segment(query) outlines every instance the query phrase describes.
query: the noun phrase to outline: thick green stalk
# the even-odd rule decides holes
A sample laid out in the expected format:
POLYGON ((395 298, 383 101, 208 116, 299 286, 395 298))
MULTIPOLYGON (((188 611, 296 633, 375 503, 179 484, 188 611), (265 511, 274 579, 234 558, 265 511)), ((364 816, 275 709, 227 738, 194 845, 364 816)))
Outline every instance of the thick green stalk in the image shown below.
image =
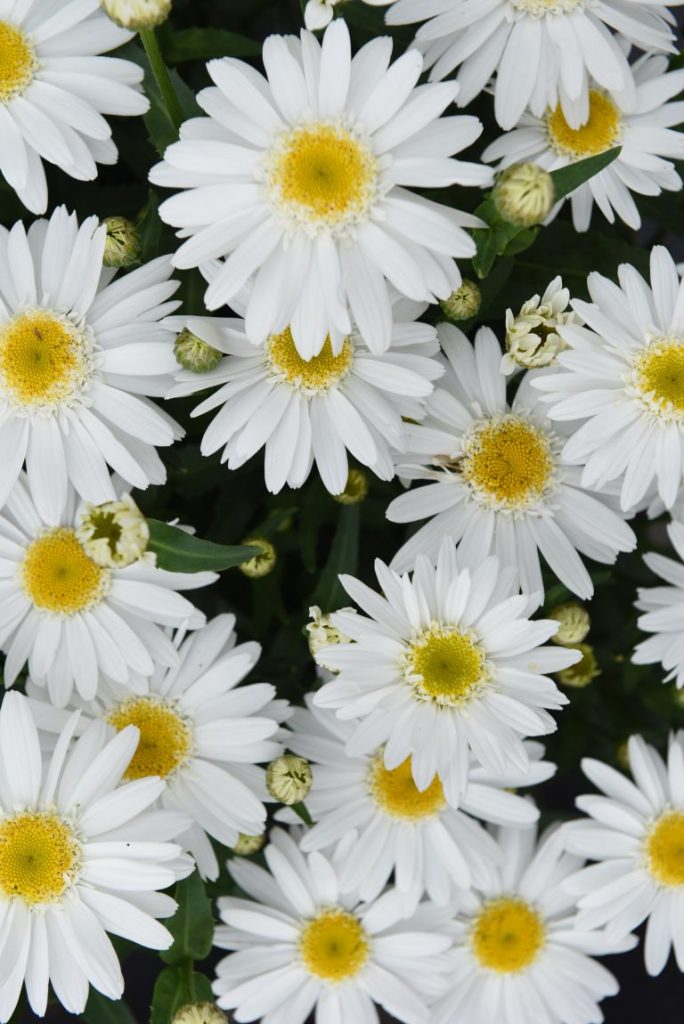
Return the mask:
POLYGON ((144 48, 155 80, 170 118, 176 129, 179 129, 184 118, 180 104, 169 75, 168 70, 163 59, 154 29, 141 29, 139 35, 144 48))

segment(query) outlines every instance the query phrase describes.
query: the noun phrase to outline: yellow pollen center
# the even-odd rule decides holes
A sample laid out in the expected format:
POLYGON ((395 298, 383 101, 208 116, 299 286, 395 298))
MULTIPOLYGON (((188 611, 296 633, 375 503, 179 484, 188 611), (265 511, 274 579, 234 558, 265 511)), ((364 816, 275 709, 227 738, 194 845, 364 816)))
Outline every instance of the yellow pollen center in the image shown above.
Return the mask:
POLYGON ((615 103, 605 94, 597 90, 589 90, 589 117, 586 123, 578 128, 571 128, 567 123, 560 104, 552 111, 547 112, 546 121, 550 144, 556 152, 573 160, 578 160, 602 153, 618 145, 621 137, 621 115, 615 103))
POLYGON ((47 532, 30 544, 21 567, 21 579, 25 592, 35 607, 57 614, 72 615, 99 603, 108 589, 110 574, 87 556, 72 529, 57 528, 47 532))
POLYGON ((284 377, 294 387, 317 391, 326 390, 338 383, 349 372, 353 359, 353 347, 349 339, 344 340, 339 354, 335 355, 328 336, 320 353, 308 361, 302 358, 296 348, 289 326, 280 334, 271 336, 268 341, 268 356, 271 369, 284 377))
POLYGON ((0 391, 5 391, 8 397, 19 405, 32 407, 59 404, 69 400, 85 381, 89 372, 90 344, 85 336, 66 320, 43 310, 33 310, 21 314, 0 327, 0 391))
POLYGON ((107 722, 119 731, 130 725, 136 726, 141 731, 138 746, 124 776, 130 780, 153 776, 167 777, 183 765, 191 751, 192 743, 192 731, 190 725, 172 705, 155 697, 130 697, 110 711, 107 717, 107 722))
POLYGON ((338 908, 332 908, 323 912, 304 926, 299 941, 299 950, 306 969, 315 976, 330 982, 339 982, 354 976, 360 971, 368 959, 369 951, 369 942, 364 928, 354 915, 338 908))
POLYGON ((539 915, 523 901, 511 898, 501 898, 486 903, 475 921, 471 937, 473 950, 477 959, 482 966, 501 973, 510 973, 523 970, 532 964, 543 947, 545 940, 545 928, 539 915))
POLYGON ((375 196, 377 186, 378 166, 377 159, 368 145, 344 127, 324 123, 318 123, 293 130, 280 141, 273 155, 267 177, 269 191, 276 207, 311 227, 338 228, 364 218, 375 196))
POLYGON ((484 653, 471 635, 452 629, 435 626, 422 634, 411 646, 408 662, 409 678, 414 687, 416 695, 420 700, 430 700, 441 705, 456 706, 466 703, 487 680, 487 676, 484 653))
POLYGON ((37 68, 37 63, 33 47, 25 35, 13 25, 5 21, 0 21, 0 102, 5 103, 25 89, 31 81, 37 68))
POLYGON ((684 885, 684 811, 671 811, 665 813, 655 824, 647 837, 646 848, 650 871, 654 878, 663 885, 675 887, 684 885))
POLYGON ((684 415, 684 342, 679 339, 662 338, 653 342, 638 355, 633 371, 634 381, 641 398, 645 401, 650 410, 663 419, 681 419, 684 415))
POLYGON ((467 443, 460 464, 461 475, 482 502, 500 509, 517 510, 529 507, 541 498, 552 478, 554 463, 549 438, 533 425, 509 415, 477 428, 467 443))
POLYGON ((39 812, 24 812, 0 822, 0 893, 4 899, 19 898, 29 905, 44 904, 59 900, 74 877, 79 861, 80 847, 70 827, 55 814, 39 812))
POLYGON ((373 760, 369 777, 371 793, 378 805, 390 816, 406 820, 417 820, 439 813, 446 805, 442 784, 436 775, 429 786, 422 792, 418 789, 413 778, 411 760, 410 756, 395 769, 386 769, 381 753, 373 760))

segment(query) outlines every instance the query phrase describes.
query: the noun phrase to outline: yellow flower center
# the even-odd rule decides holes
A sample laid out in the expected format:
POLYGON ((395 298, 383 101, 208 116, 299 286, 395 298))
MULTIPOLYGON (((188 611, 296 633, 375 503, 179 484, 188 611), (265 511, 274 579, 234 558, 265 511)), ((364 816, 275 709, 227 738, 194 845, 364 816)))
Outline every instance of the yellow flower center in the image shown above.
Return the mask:
POLYGON ((500 973, 511 973, 523 970, 531 965, 542 949, 545 941, 545 927, 538 913, 522 900, 511 898, 502 898, 487 902, 475 920, 471 936, 471 941, 476 958, 482 966, 500 973))
POLYGON ((488 676, 484 653, 472 635, 447 627, 436 625, 427 630, 411 644, 407 667, 408 677, 419 700, 428 700, 444 706, 459 706, 468 702, 487 681, 488 676))
POLYGON ((276 209, 311 230, 323 228, 339 229, 365 218, 377 192, 378 161, 367 143, 344 127, 324 122, 293 129, 280 139, 271 157, 267 173, 267 185, 271 199, 276 209))
POLYGON ((267 345, 267 353, 271 370, 280 375, 294 387, 316 392, 328 389, 338 383, 350 370, 353 359, 353 345, 346 338, 338 355, 334 355, 329 336, 319 354, 308 360, 303 359, 297 350, 289 327, 280 334, 270 336, 267 345))
POLYGON ((602 153, 618 145, 621 137, 621 116, 617 107, 610 97, 597 90, 589 90, 589 117, 586 123, 578 128, 571 128, 567 123, 560 104, 552 111, 546 113, 546 123, 551 147, 559 154, 574 160, 578 160, 602 153))
POLYGON ((514 511, 527 509, 542 499, 553 478, 554 460, 549 437, 541 430, 530 423, 511 415, 487 422, 476 428, 465 445, 460 467, 462 477, 470 486, 474 494, 482 503, 500 510, 514 511))
POLYGON ((299 944, 299 950, 306 969, 315 976, 330 982, 339 982, 354 976, 360 971, 368 959, 369 945, 367 934, 358 919, 350 913, 338 908, 331 908, 324 911, 305 925, 301 933, 299 944))
POLYGON ((646 850, 650 872, 657 881, 664 885, 674 887, 684 885, 684 811, 668 811, 660 817, 651 830, 646 841, 646 850))
POLYGON ((141 731, 138 746, 124 776, 130 780, 153 776, 167 777, 183 765, 191 752, 193 736, 191 726, 181 713, 171 704, 153 696, 128 698, 109 712, 107 716, 107 722, 119 731, 130 725, 136 726, 141 731))
POLYGON ((661 338, 655 340, 637 356, 632 373, 632 377, 638 396, 649 412, 661 420, 667 421, 684 419, 684 341, 677 338, 661 338))
POLYGON ((4 899, 19 898, 29 905, 44 904, 59 900, 75 877, 80 861, 80 847, 71 828, 57 815, 47 812, 22 812, 0 823, 0 893, 4 899))
POLYGON ((42 309, 35 309, 20 314, 0 327, 0 388, 10 400, 22 407, 54 406, 69 401, 85 384, 92 367, 92 346, 88 338, 67 319, 42 309))
POLYGON ((27 37, 11 23, 4 21, 0 21, 0 102, 5 103, 23 91, 31 83, 38 65, 33 47, 27 37))
POLYGON ((437 814, 446 806, 443 788, 439 779, 436 775, 425 791, 419 791, 413 779, 411 760, 410 756, 395 769, 387 769, 384 764, 383 755, 379 754, 372 762, 369 778, 371 792, 377 804, 389 815, 395 818, 413 821, 437 814))
POLYGON ((20 572, 24 590, 35 607, 60 615, 72 615, 87 609, 100 602, 107 592, 110 580, 109 572, 95 563, 84 551, 73 530, 66 528, 57 528, 48 531, 29 545, 20 572))

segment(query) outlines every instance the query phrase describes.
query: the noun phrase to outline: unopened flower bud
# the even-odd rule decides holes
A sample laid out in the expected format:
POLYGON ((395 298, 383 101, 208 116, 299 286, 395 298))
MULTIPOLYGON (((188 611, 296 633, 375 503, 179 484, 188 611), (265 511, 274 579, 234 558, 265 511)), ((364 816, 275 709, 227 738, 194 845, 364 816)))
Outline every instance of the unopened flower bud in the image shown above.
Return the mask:
POLYGON ((154 28, 166 21, 171 11, 172 0, 100 0, 101 5, 110 18, 118 25, 128 30, 135 31, 154 28))
POLYGON ((466 320, 477 315, 481 305, 482 295, 479 286, 471 280, 464 279, 460 287, 450 295, 447 299, 440 302, 440 306, 445 315, 454 321, 466 320))
POLYGON ((188 329, 184 328, 177 337, 174 346, 174 356, 181 367, 195 373, 207 373, 216 367, 223 357, 223 353, 203 341, 188 329))
POLYGON ((557 678, 562 685, 578 688, 582 688, 586 686, 595 678, 601 674, 593 649, 590 645, 581 643, 566 646, 579 651, 582 655, 581 660, 556 674, 557 678))
POLYGON ((509 167, 500 174, 492 193, 495 204, 501 216, 509 223, 522 228, 540 224, 550 212, 554 203, 554 186, 552 177, 547 171, 533 163, 520 163, 509 167))
POLYGON ((367 474, 359 469, 352 468, 349 471, 347 482, 343 491, 339 494, 333 496, 335 501, 344 505, 353 505, 361 502, 366 498, 369 486, 367 474))
POLYGON ((557 328, 571 324, 581 324, 582 320, 576 313, 568 309, 570 298, 569 290, 563 287, 562 280, 559 275, 548 286, 542 297, 535 295, 523 305, 517 317, 509 308, 506 312, 506 335, 505 339, 506 353, 502 358, 501 369, 507 375, 520 368, 529 369, 554 365, 559 353, 567 347, 557 328))
POLYGON ((127 268, 140 261, 142 250, 140 234, 135 224, 131 221, 124 217, 112 216, 102 221, 107 230, 103 258, 104 266, 112 268, 127 268))
POLYGON ((299 803, 305 799, 311 788, 313 780, 311 768, 307 760, 296 755, 286 754, 273 760, 268 766, 266 774, 266 783, 269 793, 277 800, 283 804, 290 806, 299 803))
POLYGON ((564 646, 574 646, 583 642, 589 632, 591 623, 587 610, 577 602, 568 602, 556 606, 549 612, 548 617, 560 623, 559 628, 555 635, 551 638, 554 643, 564 646))
POLYGON ((260 851, 263 847, 265 843, 265 835, 249 835, 240 833, 237 841, 233 848, 233 852, 237 855, 242 856, 249 856, 260 851))
POLYGON ((187 1004, 181 1007, 176 1013, 172 1019, 171 1024, 227 1024, 227 1018, 219 1008, 210 1002, 197 1003, 187 1004))
MULTIPOLYGON (((331 645, 350 642, 350 638, 340 631, 332 622, 330 614, 323 614, 318 606, 311 606, 308 611, 312 620, 306 626, 308 644, 311 655, 315 657, 322 648, 331 645)), ((355 609, 342 609, 348 611, 352 611, 355 609)))
POLYGON ((150 535, 148 523, 130 494, 123 494, 120 499, 96 505, 87 503, 79 519, 76 535, 87 555, 100 566, 111 568, 120 568, 142 560, 148 564, 154 565, 157 557, 151 552, 147 552, 150 535))
POLYGON ((264 537, 248 537, 241 541, 243 545, 259 548, 259 553, 238 566, 241 572, 249 578, 260 578, 269 574, 275 566, 277 559, 276 547, 264 537))

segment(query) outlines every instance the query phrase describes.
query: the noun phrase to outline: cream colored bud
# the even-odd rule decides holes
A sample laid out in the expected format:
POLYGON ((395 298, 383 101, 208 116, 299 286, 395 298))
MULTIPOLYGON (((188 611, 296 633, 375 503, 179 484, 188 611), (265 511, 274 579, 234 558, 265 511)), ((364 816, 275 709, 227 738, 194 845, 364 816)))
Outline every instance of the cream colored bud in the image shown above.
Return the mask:
MULTIPOLYGON (((318 606, 311 606, 308 611, 312 620, 306 626, 308 644, 311 655, 315 657, 322 648, 331 645, 350 642, 350 638, 333 625, 330 614, 323 614, 318 606)), ((348 611, 354 611, 354 609, 342 609, 348 611)))
POLYGON ((167 20, 172 8, 172 0, 100 0, 102 8, 116 24, 126 29, 133 31, 155 28, 167 20))
POLYGON ((105 219, 103 223, 107 230, 103 259, 104 266, 112 268, 127 268, 140 261, 142 250, 140 234, 135 224, 131 221, 122 217, 114 216, 105 219))
POLYGON ((555 635, 551 638, 554 643, 564 646, 574 646, 583 642, 590 631, 591 621, 587 610, 577 602, 568 602, 556 606, 549 613, 548 617, 560 623, 559 628, 555 635))
POLYGON ((576 313, 568 309, 570 302, 569 290, 563 287, 562 279, 559 275, 548 286, 542 297, 535 295, 523 305, 516 317, 509 308, 506 312, 506 334, 505 341, 506 353, 502 358, 501 368, 503 373, 509 374, 520 368, 531 369, 553 365, 559 353, 567 347, 557 328, 571 324, 581 324, 582 320, 576 313))
POLYGON ((296 755, 286 754, 274 760, 268 765, 266 775, 266 783, 269 793, 282 804, 291 806, 304 800, 310 791, 313 780, 311 768, 307 760, 296 755))
POLYGON ((460 287, 450 295, 447 299, 440 302, 440 306, 445 315, 454 321, 466 320, 477 315, 481 306, 482 296, 479 286, 472 280, 464 279, 460 287))
POLYGON ((582 656, 580 661, 556 673, 557 680, 563 685, 578 688, 582 688, 588 685, 594 679, 601 674, 593 649, 590 645, 581 643, 566 646, 581 652, 582 656))
POLYGON ((214 369, 223 357, 223 353, 203 341, 188 329, 184 328, 177 337, 174 346, 174 356, 181 367, 195 373, 205 373, 214 369))
POLYGON ((241 572, 249 578, 260 578, 266 576, 274 569, 277 559, 276 547, 264 537, 248 537, 241 541, 243 545, 259 548, 259 553, 238 566, 241 572))
POLYGON ((144 516, 130 495, 125 493, 120 499, 96 505, 86 504, 79 518, 76 535, 87 555, 100 566, 111 568, 120 568, 139 561, 154 565, 157 559, 153 552, 146 552, 150 537, 149 527, 144 516))
POLYGON ((554 203, 554 189, 553 180, 547 171, 533 163, 520 163, 512 166, 503 171, 496 182, 492 195, 496 206, 501 216, 509 223, 522 228, 540 224, 550 212, 554 203))
POLYGON ((227 1024, 228 1019, 218 1007, 211 1003, 207 1002, 187 1004, 179 1009, 172 1019, 171 1024, 227 1024))
POLYGON ((361 502, 366 498, 369 486, 367 473, 359 469, 353 468, 349 470, 347 482, 343 491, 339 494, 333 496, 335 501, 344 505, 353 505, 361 502))
POLYGON ((240 832, 237 843, 233 846, 233 851, 236 855, 243 856, 249 856, 260 851, 265 844, 265 835, 248 835, 240 832))

